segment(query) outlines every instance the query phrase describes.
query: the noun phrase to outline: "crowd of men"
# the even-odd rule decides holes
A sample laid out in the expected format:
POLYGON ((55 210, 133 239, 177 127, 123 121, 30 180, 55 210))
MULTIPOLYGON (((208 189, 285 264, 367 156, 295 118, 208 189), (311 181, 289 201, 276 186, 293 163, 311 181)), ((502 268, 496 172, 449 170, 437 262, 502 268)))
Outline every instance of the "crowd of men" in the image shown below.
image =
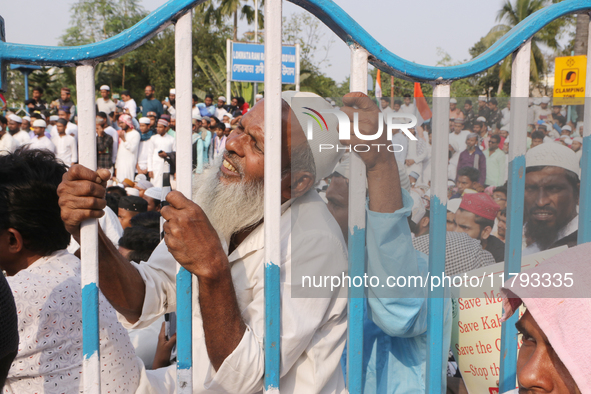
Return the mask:
MULTIPOLYGON (((49 107, 36 87, 26 116, 0 116, 0 266, 12 291, 0 280, 0 310, 7 316, 0 325, 0 381, 5 393, 46 392, 77 392, 81 390, 82 347, 79 242, 81 222, 91 218, 99 218, 100 348, 103 392, 171 393, 176 391, 175 335, 164 323, 176 309, 177 262, 195 276, 198 286, 193 296, 193 393, 261 393, 264 385, 265 275, 264 208, 264 121, 262 101, 251 108, 238 96, 227 105, 225 97, 206 96, 202 104, 193 96, 193 166, 195 189, 190 199, 175 191, 176 154, 174 88, 163 101, 155 99, 153 86, 147 85, 140 107, 126 90, 121 92, 121 100, 112 99, 109 86, 102 85, 97 103, 97 171, 78 165, 76 109, 67 89, 49 107)), ((320 143, 339 144, 336 117, 325 117, 323 140, 309 139, 305 129, 320 136, 323 125, 310 123, 304 109, 331 110, 331 103, 310 93, 283 92, 282 114, 281 211, 280 224, 281 354, 281 391, 287 393, 346 393, 343 367, 348 310, 345 287, 325 287, 316 297, 297 274, 347 275, 349 159, 343 150, 320 151, 320 143), (302 99, 320 99, 311 104, 302 99)), ((500 109, 495 98, 480 97, 476 108, 466 99, 460 111, 456 98, 451 101, 445 274, 454 276, 504 260, 507 207, 507 160, 510 108, 500 109)), ((430 155, 432 151, 429 124, 412 129, 418 141, 406 140, 403 152, 373 150, 358 153, 367 168, 366 241, 367 275, 383 278, 393 276, 428 277, 430 155)), ((549 99, 532 102, 526 159, 523 255, 576 244, 578 222, 580 127, 566 124, 562 107, 548 108, 549 99)), ((364 307, 364 341, 362 385, 365 393, 424 393, 427 351, 427 291, 423 288, 369 288, 364 307)), ((571 393, 591 382, 590 371, 578 369, 577 362, 590 362, 587 353, 572 361, 559 338, 580 335, 583 324, 544 324, 544 317, 555 311, 543 304, 522 317, 519 326, 530 352, 520 353, 517 373, 521 390, 571 393)), ((409 95, 389 108, 389 100, 382 100, 381 109, 364 94, 354 93, 345 96, 341 110, 360 125, 347 144, 356 145, 379 128, 378 111, 416 113, 409 95)), ((506 318, 522 303, 536 308, 530 292, 505 288, 506 318)), ((447 298, 444 309, 444 363, 451 340, 451 302, 447 298)), ((583 245, 568 251, 584 257, 583 245)), ((580 270, 581 280, 591 280, 586 270, 580 270)), ((388 143, 384 132, 375 143, 388 143)), ((449 371, 441 370, 444 385, 449 371)), ((562 264, 559 257, 549 267, 562 264)), ((400 142, 401 130, 393 136, 400 142)))

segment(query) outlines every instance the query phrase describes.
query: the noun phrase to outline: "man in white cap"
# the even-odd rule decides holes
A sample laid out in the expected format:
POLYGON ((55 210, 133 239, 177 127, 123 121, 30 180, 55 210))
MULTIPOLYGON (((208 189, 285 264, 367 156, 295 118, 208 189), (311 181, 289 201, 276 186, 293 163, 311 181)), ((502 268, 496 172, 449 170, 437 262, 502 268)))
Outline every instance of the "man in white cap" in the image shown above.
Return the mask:
POLYGON ((25 115, 27 116, 22 117, 22 121, 20 129, 25 131, 28 133, 30 130, 31 123, 31 119, 29 115, 25 115))
POLYGON ((96 104, 99 112, 103 112, 106 114, 113 112, 115 112, 116 108, 116 104, 111 100, 110 93, 110 87, 107 85, 103 85, 99 88, 101 97, 96 100, 96 104))
POLYGON ((161 202, 166 199, 167 192, 163 193, 163 187, 151 187, 145 191, 142 197, 147 201, 148 205, 147 211, 151 211, 160 212, 161 208, 161 202))
POLYGON ((38 119, 33 122, 33 128, 34 136, 31 140, 27 145, 28 149, 44 149, 56 154, 56 148, 49 138, 45 135, 46 123, 43 119, 38 119))
MULTIPOLYGON (((77 125, 71 122, 70 119, 71 118, 70 109, 67 107, 61 107, 58 111, 59 118, 64 119, 67 123, 65 133, 74 137, 77 143, 78 137, 78 129, 77 125)), ((54 125, 51 129, 50 134, 51 132, 51 138, 58 137, 57 125, 54 125)))
POLYGON ((146 117, 139 118, 140 132, 140 136, 141 138, 138 150, 138 159, 136 167, 136 172, 139 174, 148 175, 148 162, 150 138, 155 134, 150 128, 150 118, 146 117))
MULTIPOLYGON (((148 261, 138 265, 127 262, 101 237, 100 271, 102 276, 99 282, 103 293, 121 314, 121 319, 128 328, 138 328, 149 325, 159 316, 175 308, 177 260, 195 276, 200 286, 193 296, 193 353, 205 356, 195 358, 193 364, 193 392, 257 393, 264 389, 264 346, 260 339, 264 337, 264 285, 265 248, 263 220, 265 148, 263 100, 244 115, 239 126, 229 137, 225 155, 199 177, 193 203, 178 192, 168 193, 167 200, 170 204, 162 209, 165 237, 148 261)), ((319 152, 320 143, 338 145, 337 119, 327 115, 327 131, 314 124, 314 138, 308 142, 301 122, 307 122, 305 110, 294 102, 301 94, 304 106, 313 97, 318 103, 317 110, 332 109, 323 98, 309 93, 284 92, 281 129, 273 130, 282 136, 282 161, 277 163, 283 173, 281 193, 280 244, 283 254, 276 268, 281 271, 282 307, 281 362, 283 366, 280 381, 282 393, 346 393, 340 362, 346 331, 346 298, 339 297, 339 289, 304 287, 293 270, 300 269, 343 275, 347 270, 346 247, 340 229, 312 185, 331 173, 342 151, 330 150, 319 152), (319 291, 324 297, 314 299, 290 296, 298 287, 302 292, 319 291)), ((110 176, 106 171, 95 172, 75 165, 65 177, 60 189, 60 204, 66 228, 78 237, 80 221, 103 214, 94 208, 104 205, 104 184, 110 176)), ((175 392, 176 366, 154 370, 151 381, 141 380, 138 392, 175 392)))
POLYGON ((15 151, 19 145, 19 144, 13 137, 8 130, 0 125, 0 155, 6 155, 15 151))
POLYGON ((571 146, 571 148, 575 153, 580 167, 580 162, 582 158, 582 152, 583 154, 582 147, 583 141, 582 137, 574 137, 571 146))
POLYGON ((16 142, 19 147, 31 141, 31 139, 28 131, 21 130, 22 119, 13 113, 8 116, 8 132, 16 142))
POLYGON ((255 104, 263 98, 263 95, 261 94, 256 94, 255 97, 255 104))
POLYGON ((222 119, 224 115, 228 114, 226 102, 226 98, 224 96, 220 96, 219 98, 218 96, 217 106, 215 110, 214 116, 219 119, 221 120, 222 119))
POLYGON ((76 141, 72 135, 66 134, 67 121, 60 118, 55 125, 58 133, 57 136, 52 136, 51 139, 56 148, 56 158, 60 160, 69 167, 73 164, 78 162, 78 149, 76 141))
POLYGON ((119 131, 119 139, 120 139, 115 166, 115 175, 120 183, 127 179, 133 180, 135 176, 138 152, 141 139, 140 133, 134 129, 134 127, 131 116, 127 114, 122 114, 119 118, 119 125, 121 129, 119 131))
POLYGON ((455 119, 459 118, 460 119, 464 119, 464 113, 457 106, 457 99, 451 97, 450 102, 450 119, 455 119))
POLYGON ((160 157, 160 152, 168 153, 176 151, 176 139, 167 133, 168 131, 168 121, 161 119, 157 122, 156 134, 152 136, 147 147, 147 161, 148 176, 150 177, 152 184, 156 187, 163 187, 163 174, 170 171, 169 165, 164 158, 160 157))
POLYGON ((563 245, 572 246, 577 244, 578 222, 577 208, 579 197, 579 165, 575 153, 567 147, 559 143, 544 143, 529 150, 526 154, 526 173, 525 184, 523 256, 563 245))
POLYGON ((545 96, 540 99, 539 104, 534 110, 534 121, 536 122, 540 120, 551 123, 552 118, 551 116, 552 112, 549 107, 550 97, 545 96))
POLYGON ((478 114, 477 112, 478 117, 484 117, 487 121, 490 114, 490 110, 487 105, 487 96, 481 94, 478 98, 478 114))

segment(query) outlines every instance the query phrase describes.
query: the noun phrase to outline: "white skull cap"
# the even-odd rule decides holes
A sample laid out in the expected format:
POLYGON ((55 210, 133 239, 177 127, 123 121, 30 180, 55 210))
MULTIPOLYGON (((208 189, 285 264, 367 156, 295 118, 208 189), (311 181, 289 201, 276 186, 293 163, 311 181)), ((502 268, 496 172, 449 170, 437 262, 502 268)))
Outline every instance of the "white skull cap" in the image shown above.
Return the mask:
POLYGON ((527 151, 526 156, 526 168, 537 166, 553 166, 563 168, 579 175, 579 161, 574 151, 567 147, 559 143, 543 143, 527 151))
POLYGON ((340 144, 336 116, 331 114, 322 115, 329 130, 324 130, 326 126, 320 127, 319 123, 313 120, 310 116, 305 114, 312 112, 304 107, 312 108, 317 111, 333 109, 331 105, 323 98, 311 92, 283 91, 281 96, 290 106, 298 121, 305 133, 307 133, 308 120, 312 120, 311 124, 312 128, 313 136, 312 140, 307 140, 312 152, 316 169, 316 182, 330 175, 345 150, 340 144), (320 144, 329 144, 334 147, 331 149, 324 149, 320 153, 320 144), (337 152, 337 146, 342 147, 337 152))

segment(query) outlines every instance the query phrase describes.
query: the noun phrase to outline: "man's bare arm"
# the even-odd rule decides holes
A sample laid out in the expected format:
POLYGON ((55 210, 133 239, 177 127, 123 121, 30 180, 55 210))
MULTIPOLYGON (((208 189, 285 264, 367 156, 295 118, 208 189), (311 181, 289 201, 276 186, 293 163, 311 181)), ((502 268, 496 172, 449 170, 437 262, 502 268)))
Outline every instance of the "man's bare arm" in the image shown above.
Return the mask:
MULTIPOLYGON (((128 321, 132 323, 136 322, 141 314, 145 295, 145 285, 141 276, 131 263, 122 256, 100 228, 99 231, 99 286, 104 295, 118 312, 125 316, 128 321)), ((86 219, 102 217, 106 203, 105 198, 107 181, 110 177, 110 173, 106 170, 93 171, 80 165, 73 165, 64 176, 62 182, 58 188, 58 193, 62 219, 66 228, 79 243, 80 241, 80 223, 86 219)))

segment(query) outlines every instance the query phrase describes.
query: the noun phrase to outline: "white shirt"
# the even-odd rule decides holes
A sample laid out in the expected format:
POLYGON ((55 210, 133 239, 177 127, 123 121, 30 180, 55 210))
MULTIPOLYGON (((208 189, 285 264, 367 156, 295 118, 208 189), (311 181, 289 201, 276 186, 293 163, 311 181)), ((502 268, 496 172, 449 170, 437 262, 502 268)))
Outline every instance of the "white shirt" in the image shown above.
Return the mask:
POLYGON ((199 119, 199 117, 201 117, 200 109, 196 106, 192 108, 192 118, 195 119, 199 119))
POLYGON ((119 100, 116 105, 121 108, 125 108, 129 109, 129 115, 134 119, 137 115, 137 105, 134 99, 131 99, 127 101, 119 100))
POLYGON ((118 152, 115 165, 117 172, 116 177, 121 183, 125 178, 133 180, 135 176, 139 144, 141 139, 140 133, 137 130, 133 129, 125 134, 125 141, 121 140, 119 144, 118 152))
POLYGON ((404 102, 400 107, 399 113, 400 112, 411 114, 415 114, 415 106, 413 102, 412 102, 408 105, 407 106, 404 102))
POLYGON ((394 153, 396 159, 398 163, 404 167, 406 158, 408 153, 408 147, 409 139, 401 130, 392 135, 392 143, 400 146, 395 146, 392 148, 395 152, 394 153), (400 147, 402 145, 402 151, 400 147))
MULTIPOLYGON (((280 263, 281 273, 281 367, 281 394, 346 393, 340 362, 344 346, 346 327, 346 292, 338 296, 338 291, 332 292, 330 288, 301 288, 303 275, 341 275, 347 272, 346 247, 339 227, 316 191, 312 190, 303 196, 284 204, 280 224, 282 259, 280 263)), ((259 225, 229 256, 238 305, 247 328, 238 346, 224 361, 216 372, 212 366, 207 355, 195 279, 193 294, 193 393, 230 393, 243 394, 262 393, 264 370, 264 253, 264 225, 259 225)), ((141 318, 136 324, 123 323, 129 328, 149 326, 158 316, 176 309, 176 264, 163 241, 156 249, 148 261, 135 266, 147 285, 141 318)), ((137 391, 143 393, 175 393, 174 385, 176 365, 156 372, 159 376, 141 384, 137 391)), ((122 323, 126 319, 120 316, 122 323)))
POLYGON ((78 163, 78 155, 77 146, 75 138, 71 135, 65 134, 64 136, 60 136, 52 137, 51 141, 52 141, 56 148, 56 157, 62 161, 69 167, 74 163, 78 163))
POLYGON ((12 136, 17 142, 19 146, 25 145, 26 144, 30 142, 31 138, 28 132, 24 130, 20 130, 20 131, 13 136, 12 136))
POLYGON ((101 97, 96 100, 96 104, 98 108, 98 112, 104 112, 108 116, 111 112, 115 112, 116 106, 116 104, 110 99, 106 100, 101 97))
POLYGON ((12 153, 16 150, 19 145, 18 143, 10 133, 9 131, 5 131, 4 135, 0 138, 0 155, 7 155, 8 153, 12 153))
POLYGON ((148 140, 142 141, 140 139, 140 142, 138 150, 138 156, 137 165, 141 168, 139 169, 145 170, 147 169, 148 157, 148 150, 149 138, 148 140))
MULTIPOLYGON (((56 394, 61 393, 82 393, 81 367, 83 358, 82 343, 82 306, 80 274, 80 260, 63 249, 38 260, 30 266, 7 279, 13 292, 18 313, 19 343, 18 354, 11 366, 3 393, 19 394, 28 393, 56 394)), ((136 356, 127 332, 118 321, 115 311, 100 291, 99 293, 100 351, 102 375, 101 388, 103 393, 135 393, 143 366, 136 356)))
POLYGON ((33 137, 28 145, 28 149, 45 149, 53 153, 56 153, 56 148, 54 144, 50 141, 50 139, 44 136, 41 139, 37 136, 33 137))
MULTIPOLYGON (((71 122, 67 122, 65 133, 68 135, 72 135, 75 139, 77 144, 78 140, 78 129, 77 125, 71 122)), ((52 140, 55 137, 59 136, 59 132, 57 130, 57 125, 53 125, 50 132, 52 140)))
POLYGON ((460 149, 455 153, 458 153, 458 158, 460 153, 466 149, 466 140, 467 136, 471 133, 467 130, 463 130, 457 134, 453 132, 449 134, 449 143, 453 146, 454 146, 453 142, 456 142, 460 149))
POLYGON ((176 139, 167 133, 163 136, 156 134, 150 138, 147 147, 147 167, 149 172, 153 172, 152 184, 156 187, 162 187, 163 181, 163 173, 169 171, 169 164, 162 158, 158 154, 159 151, 169 152, 176 151, 176 139))
POLYGON ((223 108, 216 107, 215 111, 215 115, 213 115, 221 121, 224 115, 228 114, 227 110, 226 109, 222 107, 223 108))

